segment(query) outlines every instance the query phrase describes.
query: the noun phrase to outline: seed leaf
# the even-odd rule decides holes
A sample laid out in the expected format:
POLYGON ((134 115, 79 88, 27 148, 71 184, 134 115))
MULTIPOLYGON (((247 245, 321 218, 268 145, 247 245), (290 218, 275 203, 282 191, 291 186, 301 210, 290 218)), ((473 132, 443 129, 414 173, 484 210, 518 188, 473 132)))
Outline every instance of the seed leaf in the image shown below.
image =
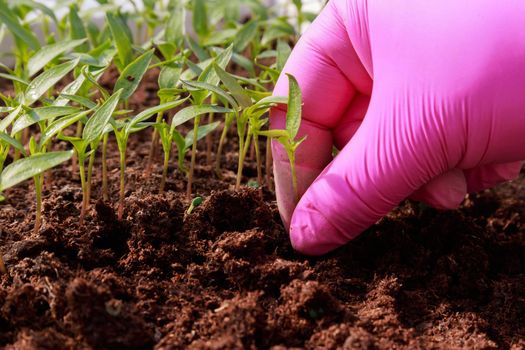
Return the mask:
POLYGON ((109 25, 113 40, 118 52, 120 67, 122 68, 127 66, 131 62, 133 50, 131 41, 123 24, 117 17, 114 13, 108 12, 106 15, 107 21, 109 25))
POLYGON ((0 144, 3 143, 8 144, 19 151, 24 155, 26 154, 25 150, 22 144, 17 140, 13 138, 7 134, 3 132, 0 132, 0 144))
POLYGON ((176 127, 200 115, 210 113, 225 113, 234 112, 231 109, 213 105, 196 105, 190 106, 185 108, 180 111, 173 117, 171 126, 170 130, 170 134, 172 134, 176 127))
POLYGON ((46 106, 33 109, 30 111, 25 113, 19 118, 15 122, 11 131, 12 134, 15 134, 20 131, 30 126, 39 122, 70 114, 78 113, 80 110, 79 108, 67 106, 46 106))
POLYGON ((158 82, 160 89, 167 88, 172 88, 176 86, 179 80, 181 73, 182 69, 182 65, 173 64, 169 64, 163 66, 159 75, 158 82))
POLYGON ((42 136, 40 140, 40 148, 46 145, 47 142, 56 134, 85 117, 90 111, 84 111, 79 113, 68 116, 55 121, 48 126, 42 136))
POLYGON ((78 64, 78 59, 76 60, 70 61, 56 66, 50 69, 45 71, 35 78, 28 86, 25 93, 25 103, 28 107, 35 102, 49 89, 56 83, 62 79, 66 75, 78 64))
POLYGON ((119 90, 122 89, 121 99, 126 100, 131 96, 138 86, 148 68, 150 62, 153 56, 153 49, 146 52, 142 55, 132 62, 122 71, 120 76, 115 84, 115 90, 119 90))
POLYGON ((0 73, 0 77, 5 79, 15 81, 25 85, 27 85, 30 83, 25 80, 21 78, 14 75, 4 73, 0 73))
POLYGON ((182 83, 190 87, 191 88, 201 90, 208 90, 222 97, 232 106, 234 110, 238 110, 238 104, 227 92, 220 88, 203 82, 193 81, 182 81, 182 83))
POLYGON ((243 108, 248 108, 252 103, 251 99, 242 87, 233 76, 228 73, 221 67, 215 64, 214 69, 220 79, 226 87, 232 94, 238 102, 243 108))
POLYGON ((235 52, 242 52, 254 39, 257 33, 259 22, 255 20, 252 20, 245 24, 237 33, 235 39, 233 43, 233 48, 235 52))
POLYGON ((70 150, 71 151, 66 151, 43 153, 36 154, 29 157, 23 158, 16 161, 6 167, 0 176, 0 191, 2 191, 35 176, 68 160, 72 157, 74 151, 70 150))
POLYGON ((289 45, 280 39, 277 44, 277 52, 276 67, 279 72, 283 69, 286 62, 291 53, 291 49, 289 45))
POLYGON ((22 109, 22 105, 19 105, 16 109, 10 112, 5 118, 0 121, 0 132, 3 132, 10 126, 20 113, 22 109))
POLYGON ((5 24, 9 30, 14 35, 20 40, 34 50, 39 50, 40 44, 38 40, 34 34, 20 23, 19 18, 15 14, 9 7, 5 1, 1 0, 0 3, 0 22, 5 24))
POLYGON ((187 100, 185 98, 180 100, 172 101, 149 108, 143 111, 131 119, 125 128, 125 134, 129 134, 134 127, 139 123, 143 122, 155 114, 160 113, 173 108, 181 104, 187 100))
MULTIPOLYGON (((217 128, 221 121, 217 121, 210 124, 199 126, 197 129, 197 140, 200 140, 213 131, 217 128)), ((189 131, 184 140, 185 144, 185 150, 192 146, 194 137, 193 129, 189 131)))
POLYGON ((193 0, 193 27, 196 33, 201 37, 206 37, 209 33, 208 20, 207 11, 206 0, 193 0))
POLYGON ((110 119, 119 101, 120 97, 122 93, 122 90, 119 90, 111 96, 105 103, 98 108, 90 119, 88 119, 83 131, 82 137, 87 143, 91 143, 95 141, 102 135, 104 130, 110 119))
POLYGON ((35 74, 47 65, 49 62, 63 53, 80 45, 86 41, 86 39, 82 39, 78 40, 60 41, 60 42, 44 46, 37 51, 28 61, 28 68, 29 78, 35 74))
POLYGON ((165 40, 169 43, 173 44, 177 48, 181 49, 184 43, 185 27, 185 10, 180 1, 175 1, 173 8, 166 24, 165 35, 165 40))
POLYGON ((302 99, 301 92, 299 85, 296 79, 293 75, 287 73, 289 81, 288 107, 286 117, 286 130, 289 132, 291 140, 295 139, 299 129, 301 122, 302 99))

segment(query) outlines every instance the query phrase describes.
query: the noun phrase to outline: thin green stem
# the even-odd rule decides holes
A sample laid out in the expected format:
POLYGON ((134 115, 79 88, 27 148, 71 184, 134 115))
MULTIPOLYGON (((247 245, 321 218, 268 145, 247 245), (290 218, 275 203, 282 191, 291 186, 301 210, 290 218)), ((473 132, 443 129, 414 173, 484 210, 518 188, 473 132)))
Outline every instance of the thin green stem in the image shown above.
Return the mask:
POLYGON ((162 176, 160 186, 159 193, 162 194, 164 193, 165 185, 168 172, 169 160, 170 156, 169 149, 168 152, 164 152, 164 159, 162 176))
POLYGON ((247 140, 240 142, 240 151, 238 161, 238 168, 235 189, 239 191, 242 178, 243 167, 245 158, 247 153, 250 146, 250 142, 252 134, 251 128, 249 126, 247 134, 246 139, 247 140))
POLYGON ((255 153, 257 165, 257 170, 258 184, 259 192, 262 198, 262 184, 263 180, 262 169, 262 164, 259 146, 259 143, 258 136, 254 134, 253 137, 253 142, 255 149, 255 153))
POLYGON ((194 121, 193 136, 193 140, 191 158, 190 169, 188 175, 188 179, 186 197, 189 201, 191 199, 192 191, 193 177, 195 164, 197 147, 198 129, 200 122, 200 116, 196 116, 194 121))
POLYGON ((92 182, 92 174, 95 158, 96 152, 92 152, 90 155, 89 160, 87 172, 87 181, 86 186, 87 184, 86 191, 86 195, 87 193, 86 200, 86 210, 90 209, 89 208, 91 196, 92 182))
POLYGON ((122 220, 124 208, 125 186, 125 176, 126 156, 126 152, 121 150, 120 155, 120 186, 119 197, 118 216, 118 220, 122 220))
POLYGON ((105 134, 103 138, 102 159, 102 192, 103 200, 107 202, 108 200, 109 202, 108 180, 107 161, 107 152, 108 138, 108 134, 105 134))
POLYGON ((295 162, 295 156, 294 152, 288 152, 288 155, 290 163, 292 180, 292 184, 295 198, 296 205, 299 201, 299 196, 297 180, 295 162))
POLYGON ((219 141, 218 148, 216 155, 215 164, 215 171, 216 175, 220 178, 222 178, 221 169, 221 159, 223 148, 227 135, 230 126, 233 120, 233 116, 227 115, 226 117, 225 124, 222 131, 219 141))
MULTIPOLYGON (((151 141, 147 165, 144 174, 145 177, 149 177, 151 173, 153 164, 154 162, 155 154, 157 153, 158 137, 158 132, 156 128, 153 128, 151 141)), ((158 124, 162 121, 163 113, 158 112, 156 119, 156 124, 158 124)), ((164 101, 160 101, 161 104, 164 101)))
POLYGON ((266 182, 267 186, 270 191, 273 191, 273 186, 271 177, 272 163, 272 158, 271 143, 271 139, 272 138, 268 137, 266 143, 266 157, 265 161, 266 175, 266 182))
POLYGON ((83 227, 86 211, 86 202, 87 192, 86 188, 85 169, 85 160, 80 157, 79 158, 79 171, 81 183, 83 197, 82 200, 81 212, 79 220, 79 225, 83 227))

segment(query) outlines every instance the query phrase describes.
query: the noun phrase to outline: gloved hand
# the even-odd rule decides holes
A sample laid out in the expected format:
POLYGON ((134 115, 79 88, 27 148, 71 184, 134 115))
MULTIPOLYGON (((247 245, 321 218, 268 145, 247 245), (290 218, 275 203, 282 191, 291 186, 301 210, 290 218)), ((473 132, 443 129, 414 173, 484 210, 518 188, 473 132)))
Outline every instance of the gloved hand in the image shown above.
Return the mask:
MULTIPOLYGON (((325 253, 351 240, 391 210, 405 198, 411 197, 441 209, 456 208, 467 193, 487 188, 518 175, 525 152, 525 32, 522 27, 525 19, 525 1, 509 1, 502 5, 491 0, 467 1, 444 0, 414 1, 331 0, 296 45, 273 94, 287 95, 288 81, 284 73, 290 73, 297 78, 303 94, 303 119, 298 138, 307 135, 307 139, 298 149, 296 157, 299 189, 304 195, 295 208, 288 158, 282 146, 274 141, 272 145, 276 191, 280 213, 289 230, 293 247, 304 254, 318 255, 325 253), (332 162, 332 144, 342 150, 332 162)), ((285 128, 285 108, 275 108, 270 116, 271 128, 285 128)))

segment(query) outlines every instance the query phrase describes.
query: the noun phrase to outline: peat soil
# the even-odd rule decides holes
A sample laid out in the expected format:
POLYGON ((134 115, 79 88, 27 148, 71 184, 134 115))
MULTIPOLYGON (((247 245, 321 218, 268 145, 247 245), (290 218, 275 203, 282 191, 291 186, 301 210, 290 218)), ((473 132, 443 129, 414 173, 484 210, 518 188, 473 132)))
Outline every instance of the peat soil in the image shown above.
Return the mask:
MULTIPOLYGON (((86 224, 79 228, 80 183, 67 164, 53 170, 45 190, 43 226, 37 234, 33 233, 34 196, 31 182, 7 191, 8 200, 0 204, 0 249, 10 273, 0 276, 0 349, 320 349, 525 349, 525 176, 491 190, 468 196, 459 210, 441 212, 407 201, 344 248, 320 258, 307 258, 294 252, 279 218, 273 193, 265 188, 262 199, 258 191, 247 187, 233 191, 237 157, 233 136, 229 140, 223 160, 223 180, 218 179, 200 151, 194 191, 206 200, 188 216, 184 175, 172 165, 166 193, 157 195, 161 170, 159 161, 148 178, 143 176, 149 149, 150 134, 135 134, 128 149, 126 202, 124 219, 118 222, 115 211, 118 194, 118 153, 113 139, 109 151, 111 202, 101 202, 99 163, 95 169, 93 200, 86 224)), ((243 184, 257 176, 253 161, 247 162, 243 184)), ((138 92, 142 101, 151 98, 146 87, 138 92)))

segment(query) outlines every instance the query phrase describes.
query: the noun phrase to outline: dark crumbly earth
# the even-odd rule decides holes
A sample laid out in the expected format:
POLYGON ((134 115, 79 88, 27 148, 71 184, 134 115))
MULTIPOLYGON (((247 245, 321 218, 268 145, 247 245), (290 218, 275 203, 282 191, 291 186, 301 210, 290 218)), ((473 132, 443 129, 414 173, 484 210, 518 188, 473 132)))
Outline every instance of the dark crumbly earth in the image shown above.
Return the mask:
MULTIPOLYGON (((165 195, 157 194, 161 170, 158 162, 150 177, 143 177, 151 137, 145 132, 129 141, 125 218, 118 222, 115 212, 118 195, 118 155, 111 139, 109 167, 110 171, 111 203, 101 202, 99 163, 96 167, 93 198, 86 224, 79 228, 80 181, 71 173, 70 164, 54 169, 45 190, 43 227, 37 234, 33 234, 34 202, 33 186, 29 183, 6 192, 8 200, 0 205, 0 249, 10 273, 0 277, 0 347, 7 349, 391 349, 525 349, 525 175, 513 182, 468 197, 459 210, 441 212, 407 201, 355 240, 339 250, 321 258, 307 258, 294 252, 279 218, 273 193, 265 188, 262 200, 258 191, 246 187, 236 193, 233 188, 237 157, 233 136, 225 149, 223 179, 217 179, 200 151, 194 191, 206 199, 191 215, 184 214, 189 203, 184 199, 185 177, 172 165, 165 195)), ((147 84, 137 91, 135 101, 157 102, 147 84)), ((247 163, 243 183, 257 176, 253 160, 247 163)))

